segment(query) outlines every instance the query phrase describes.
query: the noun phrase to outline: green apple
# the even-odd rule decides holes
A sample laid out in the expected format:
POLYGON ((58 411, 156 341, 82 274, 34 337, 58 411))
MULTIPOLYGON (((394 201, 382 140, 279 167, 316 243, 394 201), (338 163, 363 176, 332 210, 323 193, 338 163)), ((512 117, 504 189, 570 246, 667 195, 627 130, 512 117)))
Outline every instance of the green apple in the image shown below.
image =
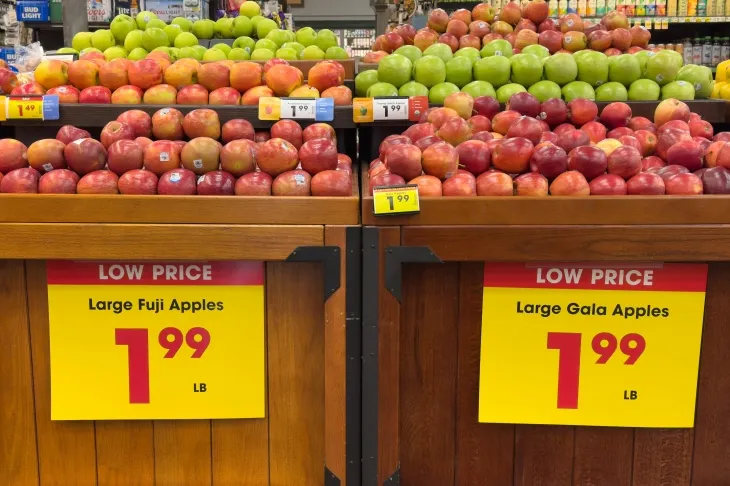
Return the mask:
POLYGON ((144 30, 147 28, 147 24, 150 20, 157 19, 157 15, 152 12, 148 11, 142 11, 135 16, 137 25, 137 29, 144 30))
POLYGON ((300 59, 305 60, 323 60, 325 57, 325 53, 318 47, 314 45, 311 45, 304 48, 299 54, 300 59))
POLYGON ((327 29, 323 29, 318 32, 314 43, 321 49, 326 52, 327 48, 338 46, 338 38, 331 30, 327 29))
POLYGON ((78 52, 77 50, 70 47, 65 47, 58 49, 56 52, 59 54, 77 54, 78 56, 78 52))
POLYGON ((423 55, 422 51, 419 48, 412 45, 405 45, 400 47, 393 52, 396 54, 402 55, 408 58, 413 62, 414 62, 421 58, 423 55))
POLYGON ((355 91, 357 96, 365 96, 367 92, 370 87, 378 82, 378 74, 376 70, 366 70, 356 75, 355 80, 355 91))
POLYGON ((202 60, 203 55, 207 52, 207 48, 201 45, 196 45, 191 47, 196 53, 197 56, 199 56, 195 59, 202 60))
POLYGON ((470 60, 472 64, 481 59, 481 54, 480 56, 479 50, 473 47, 465 47, 456 51, 453 55, 455 57, 465 57, 470 60))
MULTIPOLYGON (((135 30, 127 34, 124 43, 124 48, 129 52, 137 48, 142 47, 144 35, 144 32, 140 30, 135 30)), ((197 45, 197 38, 196 43, 197 45)))
POLYGON ((141 47, 137 47, 130 51, 127 57, 130 61, 131 60, 135 61, 144 59, 148 55, 148 51, 147 51, 141 47))
POLYGON ((713 78, 711 69, 709 67, 689 64, 680 69, 677 76, 677 80, 688 82, 694 86, 695 90, 695 99, 704 99, 709 98, 713 88, 713 78))
POLYGON ((481 96, 490 96, 496 98, 496 93, 493 86, 487 81, 477 80, 478 81, 473 81, 462 88, 462 91, 470 95, 474 98, 481 96))
POLYGON ((110 30, 101 29, 94 32, 91 36, 91 44, 94 48, 98 49, 103 52, 107 49, 116 45, 116 40, 110 30))
POLYGON ((233 30, 233 36, 237 38, 244 36, 250 36, 253 31, 253 26, 251 20, 246 16, 242 15, 234 19, 233 30))
POLYGON ((276 44, 278 48, 282 47, 284 43, 285 43, 289 40, 289 36, 285 30, 280 29, 276 28, 278 29, 274 29, 267 34, 266 39, 272 40, 276 44))
POLYGON ((332 46, 334 47, 329 47, 325 53, 325 59, 331 59, 329 60, 340 59, 349 59, 349 56, 347 52, 344 48, 337 46, 332 46))
POLYGON ((255 34, 257 29, 258 23, 265 18, 266 17, 264 17, 260 15, 258 15, 251 17, 251 18, 253 33, 254 34, 255 34))
POLYGON ((298 60, 298 56, 297 52, 293 49, 289 48, 282 48, 284 47, 278 49, 275 53, 275 57, 286 60, 298 60))
POLYGON ((661 88, 661 93, 662 99, 674 98, 680 100, 695 100, 695 89, 693 85, 686 81, 672 81, 661 88))
POLYGON ((94 52, 98 53, 103 54, 100 50, 93 47, 89 47, 84 49, 79 52, 79 56, 81 57, 89 53, 94 52))
POLYGON ((667 56, 673 60, 678 69, 682 67, 683 65, 683 58, 682 54, 679 53, 674 50, 666 49, 659 52, 662 53, 667 56))
POLYGON ((366 96, 370 98, 373 97, 379 97, 398 96, 398 89, 391 84, 383 82, 376 82, 367 89, 366 96))
POLYGON ((414 96, 429 96, 429 89, 425 86, 415 81, 411 81, 400 87, 398 94, 400 96, 405 96, 409 97, 414 96))
POLYGON ((382 58, 377 68, 379 81, 391 84, 397 88, 399 88, 406 83, 411 80, 411 73, 413 68, 413 64, 407 57, 397 54, 390 54, 382 58))
POLYGON ((193 47, 184 47, 179 49, 178 59, 190 58, 200 60, 202 60, 202 53, 198 59, 198 55, 193 47))
POLYGON ((218 61, 227 60, 227 55, 224 51, 216 49, 208 49, 203 56, 203 61, 218 61))
POLYGON ((513 95, 519 92, 525 92, 527 91, 524 86, 515 83, 511 83, 502 86, 496 90, 496 94, 497 100, 501 103, 507 103, 511 97, 513 95))
POLYGON ((438 57, 431 55, 425 55, 414 62, 412 75, 415 81, 429 88, 445 81, 446 79, 446 66, 443 60, 438 57))
POLYGON ((576 79, 578 74, 578 69, 577 64, 574 58, 571 54, 563 53, 557 53, 544 60, 544 77, 548 80, 552 81, 561 86, 566 85, 576 79))
POLYGON ((612 56, 609 61, 609 80, 613 82, 618 82, 628 87, 635 81, 641 77, 640 65, 638 59, 634 56, 630 54, 621 54, 623 55, 612 56))
POLYGON ((472 62, 466 57, 454 57, 446 63, 446 81, 454 84, 461 88, 471 82, 472 82, 472 62))
POLYGON ((171 59, 173 62, 177 60, 178 58, 179 53, 179 49, 174 47, 170 47, 169 50, 169 55, 171 59))
POLYGON ((268 49, 261 48, 254 50, 251 54, 251 60, 258 60, 262 61, 271 59, 275 57, 275 51, 268 49))
POLYGON ((228 45, 224 43, 217 43, 210 48, 220 50, 224 52, 227 57, 228 53, 233 49, 228 45))
POLYGON ((493 40, 483 47, 480 53, 481 57, 502 56, 510 58, 513 54, 512 46, 507 40, 501 39, 493 40))
POLYGON ((305 27, 296 31, 295 36, 296 42, 297 42, 305 47, 315 44, 317 33, 310 27, 305 27))
POLYGON ((257 41, 256 42, 254 46, 254 50, 261 49, 267 49, 273 51, 271 52, 275 52, 278 48, 277 44, 269 39, 261 39, 257 41))
POLYGON ((541 59, 549 58, 550 54, 549 50, 545 47, 541 45, 537 44, 532 44, 534 45, 529 45, 522 49, 521 54, 531 54, 536 56, 541 59))
POLYGON ((130 16, 122 14, 123 15, 118 15, 111 21, 109 30, 110 30, 117 41, 123 43, 128 33, 136 29, 137 27, 135 20, 130 16))
POLYGON ((561 98, 562 95, 560 86, 555 82, 548 80, 541 80, 529 87, 528 92, 537 98, 541 103, 553 98, 561 98))
POLYGON ((274 20, 266 18, 262 18, 257 24, 256 29, 257 37, 260 39, 265 39, 268 33, 278 28, 278 26, 274 20))
POLYGON ((510 58, 502 56, 490 56, 478 60, 473 66, 474 79, 489 82, 493 87, 498 88, 510 82, 511 67, 510 58))
POLYGON ((79 32, 73 36, 72 42, 72 46, 75 50, 80 51, 87 48, 92 47, 91 40, 92 32, 79 32))
POLYGON ((654 101, 659 99, 660 95, 660 87, 656 82, 648 79, 640 79, 631 84, 628 91, 628 99, 632 101, 654 101))
POLYGON ((184 32, 180 26, 176 24, 171 24, 167 26, 163 29, 168 38, 170 45, 174 45, 174 42, 178 35, 184 32))
POLYGON ((445 63, 454 57, 450 47, 448 45, 440 43, 436 43, 426 48, 423 52, 424 56, 428 55, 432 55, 438 57, 445 63))
POLYGON ((170 53, 170 48, 166 46, 161 46, 153 49, 149 52, 163 52, 169 55, 170 53))
POLYGON ((250 54, 247 50, 240 48, 233 48, 228 54, 228 60, 250 60, 250 54))
POLYGON ((148 23, 147 21, 146 29, 144 30, 151 28, 155 28, 164 29, 167 25, 165 22, 158 18, 154 19, 151 19, 148 23))
POLYGON ((198 20, 194 22, 191 30, 194 35, 199 39, 212 39, 215 34, 215 23, 211 20, 206 19, 204 20, 198 20))
POLYGON ((608 81, 609 75, 609 57, 599 51, 584 50, 576 52, 574 55, 578 71, 577 80, 586 82, 594 87, 599 86, 608 81), (579 53, 585 53, 578 56, 579 53))
POLYGON ((216 38, 221 38, 225 39, 234 38, 234 18, 223 17, 214 22, 214 28, 216 38))
POLYGON ((591 85, 582 81, 574 81, 563 86, 562 91, 563 97, 566 102, 569 102, 575 99, 580 98, 595 100, 595 91, 591 85))
POLYGON ((126 50, 123 47, 116 46, 108 48, 104 52, 104 56, 107 62, 117 58, 126 58, 128 54, 126 50))
POLYGON ((672 55, 667 50, 663 50, 653 56, 649 57, 647 61, 645 70, 643 74, 644 78, 653 80, 661 86, 665 85, 672 81, 674 81, 678 73, 680 66, 677 65, 676 58, 672 55))
POLYGON ((284 31, 287 36, 288 39, 287 42, 295 42, 296 40, 296 36, 294 32, 290 30, 286 30, 286 28, 284 31))
POLYGON ((149 28, 144 31, 142 43, 144 48, 149 51, 152 51, 154 48, 162 46, 169 46, 169 40, 167 36, 163 30, 159 28, 149 28))
POLYGON ((619 101, 628 101, 628 93, 626 87, 621 83, 612 81, 603 84, 596 88, 595 91, 596 101, 606 102, 619 101))
POLYGON ((189 20, 183 17, 177 17, 172 20, 171 25, 179 25, 184 32, 189 32, 192 28, 192 22, 189 20))
POLYGON ((198 38, 193 34, 189 32, 181 32, 175 39, 174 46, 177 48, 191 47, 194 46, 199 45, 198 38))
POLYGON ((637 59, 639 61, 640 67, 642 74, 643 74, 646 68, 646 64, 649 58, 655 55, 655 52, 647 50, 643 50, 637 52, 633 54, 637 59))
POLYGON ((261 10, 259 5, 257 2, 248 0, 242 3, 239 9, 239 15, 244 16, 250 18, 260 15, 261 10))
POLYGON ((429 103, 443 105, 445 98, 451 94, 459 92, 459 88, 455 85, 448 82, 443 82, 445 83, 440 83, 430 88, 429 93, 429 103))
POLYGON ((511 68, 511 81, 527 88, 534 84, 542 79, 543 71, 542 60, 536 56, 529 54, 524 54, 520 53, 515 55, 510 58, 511 68))
POLYGON ((305 47, 301 44, 297 42, 287 42, 281 47, 284 48, 290 48, 294 49, 297 53, 299 57, 302 51, 303 51, 305 47))

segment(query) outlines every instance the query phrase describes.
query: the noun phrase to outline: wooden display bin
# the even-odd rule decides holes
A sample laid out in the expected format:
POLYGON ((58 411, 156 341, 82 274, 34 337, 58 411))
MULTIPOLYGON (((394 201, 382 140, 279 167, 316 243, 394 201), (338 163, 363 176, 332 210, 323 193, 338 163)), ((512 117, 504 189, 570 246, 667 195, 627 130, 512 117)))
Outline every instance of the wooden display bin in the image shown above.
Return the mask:
POLYGON ((421 198, 420 214, 400 217, 375 217, 366 175, 363 184, 363 486, 390 484, 456 486, 512 485, 703 486, 726 484, 730 475, 730 379, 727 372, 730 360, 730 198, 719 196, 684 197, 496 198, 421 198), (707 262, 709 266, 694 429, 672 429, 525 425, 477 423, 484 262, 564 261, 707 262))
POLYGON ((358 183, 354 177, 352 198, 331 198, 112 196, 0 195, 0 233, 4 245, 0 262, 0 389, 0 483, 6 486, 53 485, 155 485, 159 486, 248 485, 358 485, 360 477, 359 425, 360 331, 360 240, 358 183), (265 317, 266 411, 264 419, 214 420, 51 421, 49 334, 46 261, 61 259, 88 260, 253 260, 265 262, 265 317))

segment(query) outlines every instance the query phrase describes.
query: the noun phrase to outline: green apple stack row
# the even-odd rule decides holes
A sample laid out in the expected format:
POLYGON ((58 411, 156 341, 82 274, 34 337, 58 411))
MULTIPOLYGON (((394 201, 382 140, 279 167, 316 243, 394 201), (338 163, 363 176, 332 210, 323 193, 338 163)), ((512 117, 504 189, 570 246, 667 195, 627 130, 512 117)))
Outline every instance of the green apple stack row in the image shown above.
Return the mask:
POLYGON ((713 88, 713 78, 710 68, 696 65, 683 65, 682 55, 672 50, 652 51, 644 50, 631 54, 608 56, 599 51, 583 50, 573 53, 559 52, 550 56, 547 48, 538 44, 526 46, 518 54, 514 54, 511 44, 504 39, 492 40, 480 50, 469 46, 454 52, 446 44, 433 44, 423 51, 413 45, 404 45, 391 54, 382 58, 376 70, 367 70, 358 74, 355 81, 357 96, 428 96, 431 103, 442 104, 447 95, 460 91, 468 92, 473 97, 492 96, 505 104, 514 93, 528 91, 541 101, 561 97, 567 101, 583 98, 599 101, 649 101, 671 98, 689 100, 709 98, 713 88))
POLYGON ((60 49, 58 53, 75 53, 83 55, 89 52, 102 52, 107 61, 123 57, 132 60, 143 60, 149 52, 163 50, 173 59, 191 58, 202 61, 239 60, 268 60, 274 58, 289 60, 300 60, 345 59, 349 57, 346 51, 338 45, 338 39, 331 30, 325 29, 317 32, 307 26, 295 32, 279 28, 275 21, 262 16, 258 4, 252 1, 246 1, 241 5, 239 17, 233 18, 222 18, 214 22, 206 19, 193 22, 181 17, 176 18, 168 25, 151 12, 143 11, 134 18, 127 15, 118 15, 112 20, 109 30, 98 30, 94 32, 80 32, 73 37, 72 46, 60 49), (236 39, 231 47, 225 43, 214 44, 209 50, 199 44, 199 39, 236 39))

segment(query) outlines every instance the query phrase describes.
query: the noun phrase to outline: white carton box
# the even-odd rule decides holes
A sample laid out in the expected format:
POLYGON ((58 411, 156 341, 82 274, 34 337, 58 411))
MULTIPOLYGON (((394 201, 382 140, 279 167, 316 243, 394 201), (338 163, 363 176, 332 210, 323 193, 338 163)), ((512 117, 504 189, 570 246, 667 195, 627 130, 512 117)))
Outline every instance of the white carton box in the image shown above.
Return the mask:
POLYGON ((113 16, 112 1, 110 0, 87 0, 87 6, 88 22, 110 22, 113 16))

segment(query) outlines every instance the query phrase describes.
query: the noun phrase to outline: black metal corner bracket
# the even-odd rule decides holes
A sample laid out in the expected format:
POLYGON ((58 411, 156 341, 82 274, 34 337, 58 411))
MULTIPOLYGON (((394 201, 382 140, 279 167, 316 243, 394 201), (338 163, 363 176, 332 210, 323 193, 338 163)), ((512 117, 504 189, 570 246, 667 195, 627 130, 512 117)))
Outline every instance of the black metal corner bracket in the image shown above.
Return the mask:
POLYGON ((324 275, 324 299, 325 301, 336 291, 340 288, 340 270, 341 266, 340 259, 340 248, 336 246, 299 246, 284 260, 287 262, 322 262, 324 275))
POLYGON ((348 486, 360 486, 361 476, 361 381, 362 331, 361 323, 362 263, 362 227, 347 227, 346 232, 345 260, 346 268, 345 274, 346 350, 346 476, 348 486))
POLYGON ((386 249, 385 256, 385 282, 387 290, 401 303, 402 291, 402 263, 443 263, 443 261, 427 247, 390 246, 386 249))
POLYGON ((327 466, 325 466, 324 470, 325 474, 324 479, 324 486, 340 486, 341 483, 339 478, 333 473, 329 470, 327 466))
POLYGON ((400 484, 400 467, 398 467, 395 471, 383 484, 385 486, 399 486, 400 484))

